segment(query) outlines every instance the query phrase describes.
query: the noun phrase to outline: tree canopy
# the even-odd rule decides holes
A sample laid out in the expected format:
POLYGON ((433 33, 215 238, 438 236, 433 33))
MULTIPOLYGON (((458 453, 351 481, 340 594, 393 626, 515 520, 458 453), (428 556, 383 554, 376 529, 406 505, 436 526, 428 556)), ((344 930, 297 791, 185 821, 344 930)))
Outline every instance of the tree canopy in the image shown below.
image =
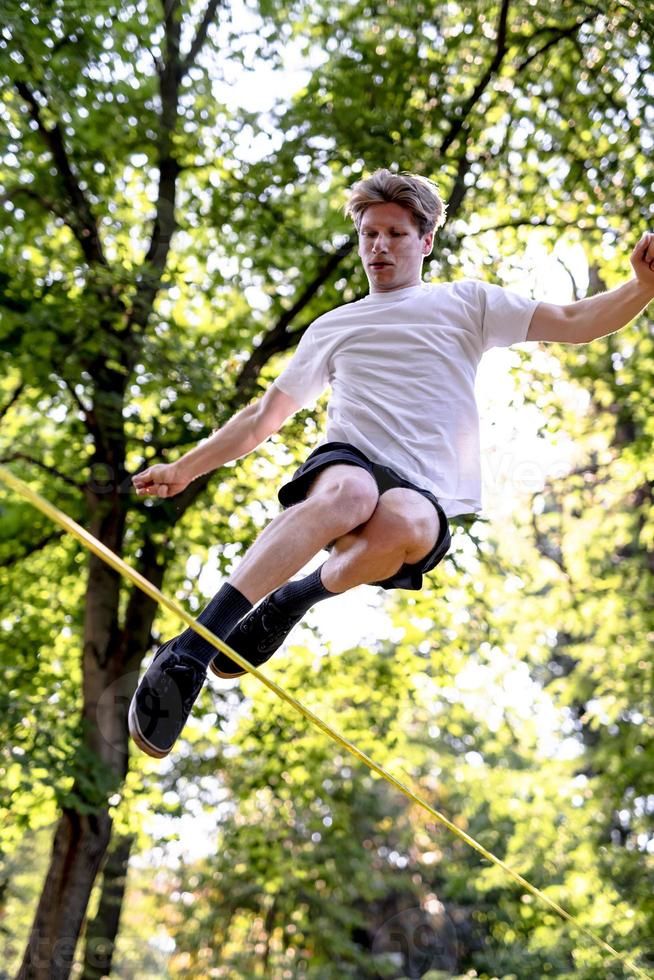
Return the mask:
MULTIPOLYGON (((381 165, 434 177, 448 203, 448 217, 424 274, 436 280, 476 277, 513 287, 534 280, 529 258, 575 245, 585 254, 588 284, 570 279, 573 297, 612 286, 629 276, 628 255, 650 219, 652 23, 630 3, 427 2, 158 2, 33 5, 7 0, 0 35, 0 349, 0 459, 193 612, 276 511, 275 488, 319 440, 326 405, 300 413, 258 451, 169 501, 138 500, 130 491, 130 474, 155 460, 176 458, 266 388, 315 316, 367 292, 353 234, 340 209, 349 183, 381 165), (282 80, 292 54, 306 66, 302 87, 260 112, 244 108, 241 87, 265 71, 282 80)), ((0 702, 1 928, 10 966, 23 977, 67 977, 77 956, 83 976, 124 975, 355 977, 425 975, 619 977, 622 969, 343 757, 251 680, 209 688, 170 763, 157 766, 128 750, 124 712, 144 657, 180 625, 11 493, 0 496, 0 661, 5 679, 0 702), (175 860, 175 841, 193 819, 217 842, 211 853, 175 860), (409 946, 391 949, 394 924, 409 946)), ((421 594, 389 596, 390 637, 363 642, 353 620, 351 647, 331 654, 316 625, 270 666, 276 677, 378 759, 395 767, 465 828, 605 938, 652 970, 652 572, 652 381, 654 336, 650 311, 623 332, 590 345, 521 352, 511 379, 516 412, 538 409, 543 438, 574 437, 577 460, 504 517, 459 522, 451 555, 421 594)))

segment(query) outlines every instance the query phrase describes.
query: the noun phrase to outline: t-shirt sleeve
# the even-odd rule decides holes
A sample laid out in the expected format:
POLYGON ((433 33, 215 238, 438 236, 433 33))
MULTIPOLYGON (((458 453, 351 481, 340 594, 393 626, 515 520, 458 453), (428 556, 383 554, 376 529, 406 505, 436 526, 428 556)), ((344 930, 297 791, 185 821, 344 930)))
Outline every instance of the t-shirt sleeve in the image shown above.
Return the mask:
POLYGON ((274 383, 279 389, 293 398, 300 407, 306 407, 317 399, 329 384, 329 374, 325 356, 321 353, 315 340, 312 328, 313 323, 302 336, 291 359, 274 383))
POLYGON ((479 282, 480 292, 482 338, 484 351, 494 347, 505 347, 525 341, 531 320, 539 301, 526 297, 494 284, 479 282))

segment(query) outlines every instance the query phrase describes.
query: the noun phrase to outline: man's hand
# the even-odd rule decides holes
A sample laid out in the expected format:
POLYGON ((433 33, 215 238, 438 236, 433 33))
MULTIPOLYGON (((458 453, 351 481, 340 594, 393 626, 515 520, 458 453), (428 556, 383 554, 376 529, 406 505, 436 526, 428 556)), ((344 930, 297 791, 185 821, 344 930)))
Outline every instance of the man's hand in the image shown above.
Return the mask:
POLYGON ((171 464, 156 464, 133 477, 132 482, 139 496, 147 495, 167 498, 175 495, 183 491, 191 481, 183 476, 175 462, 171 464))
POLYGON ((644 285, 649 286, 654 294, 654 233, 649 232, 644 234, 632 253, 630 261, 638 280, 644 285))

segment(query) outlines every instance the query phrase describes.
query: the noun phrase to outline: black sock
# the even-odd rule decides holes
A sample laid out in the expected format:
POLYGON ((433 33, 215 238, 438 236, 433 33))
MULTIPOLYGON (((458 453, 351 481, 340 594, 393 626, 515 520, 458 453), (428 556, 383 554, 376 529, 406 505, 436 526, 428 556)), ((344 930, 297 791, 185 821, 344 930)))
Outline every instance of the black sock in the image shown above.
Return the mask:
POLYGON ((320 566, 317 570, 302 579, 289 582, 272 593, 271 598, 279 609, 291 615, 302 616, 317 602, 337 594, 326 589, 321 580, 321 571, 324 566, 320 566))
MULTIPOLYGON (((196 619, 221 639, 225 638, 239 621, 253 608, 252 604, 243 594, 226 582, 196 619)), ((176 640, 174 646, 175 652, 190 653, 208 667, 213 658, 220 652, 189 627, 176 640)))

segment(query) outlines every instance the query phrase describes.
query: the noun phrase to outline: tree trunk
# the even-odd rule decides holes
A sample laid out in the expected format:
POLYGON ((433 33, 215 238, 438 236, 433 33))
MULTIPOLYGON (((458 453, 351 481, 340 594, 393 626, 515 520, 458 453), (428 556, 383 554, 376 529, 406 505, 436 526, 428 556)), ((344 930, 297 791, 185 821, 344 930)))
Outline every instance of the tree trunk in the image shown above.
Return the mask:
POLYGON ((86 911, 92 886, 110 839, 111 821, 107 809, 85 815, 67 807, 62 813, 54 838, 51 863, 39 903, 25 955, 16 980, 67 980, 73 961, 77 941, 86 911))
MULTIPOLYGON (((93 553, 89 561, 86 593, 83 660, 83 704, 80 731, 74 765, 73 799, 64 808, 55 834, 50 865, 32 925, 32 929, 19 974, 19 980, 65 980, 69 975, 94 882, 110 841, 111 829, 108 800, 121 785, 127 770, 128 749, 125 699, 136 684, 133 676, 123 677, 120 643, 119 610, 120 586, 119 576, 93 553)), ((89 530, 115 552, 121 554, 125 523, 125 506, 115 485, 107 499, 89 491, 90 515, 89 530)))
MULTIPOLYGON (((136 687, 141 659, 150 642, 152 625, 158 604, 135 587, 131 589, 123 619, 119 625, 119 584, 115 572, 93 554, 89 563, 83 658, 84 694, 80 768, 81 780, 77 780, 73 791, 82 804, 77 812, 72 806, 64 810, 55 835, 50 867, 44 885, 18 980, 65 980, 69 975, 77 943, 95 880, 110 842, 111 822, 105 800, 120 789, 128 768, 127 708, 136 687)), ((117 553, 121 552, 124 521, 118 513, 122 505, 117 497, 115 506, 102 522, 91 520, 91 531, 117 553)), ((157 587, 161 587, 165 569, 157 547, 146 530, 138 570, 157 587)), ((123 890, 112 887, 117 930, 123 890)), ((107 925, 99 934, 116 939, 107 925)))
POLYGON ((95 918, 87 923, 84 964, 81 980, 97 980, 110 975, 116 939, 118 932, 122 905, 126 884, 129 857, 134 838, 130 835, 119 836, 112 846, 107 858, 102 877, 102 888, 98 910, 95 918))

